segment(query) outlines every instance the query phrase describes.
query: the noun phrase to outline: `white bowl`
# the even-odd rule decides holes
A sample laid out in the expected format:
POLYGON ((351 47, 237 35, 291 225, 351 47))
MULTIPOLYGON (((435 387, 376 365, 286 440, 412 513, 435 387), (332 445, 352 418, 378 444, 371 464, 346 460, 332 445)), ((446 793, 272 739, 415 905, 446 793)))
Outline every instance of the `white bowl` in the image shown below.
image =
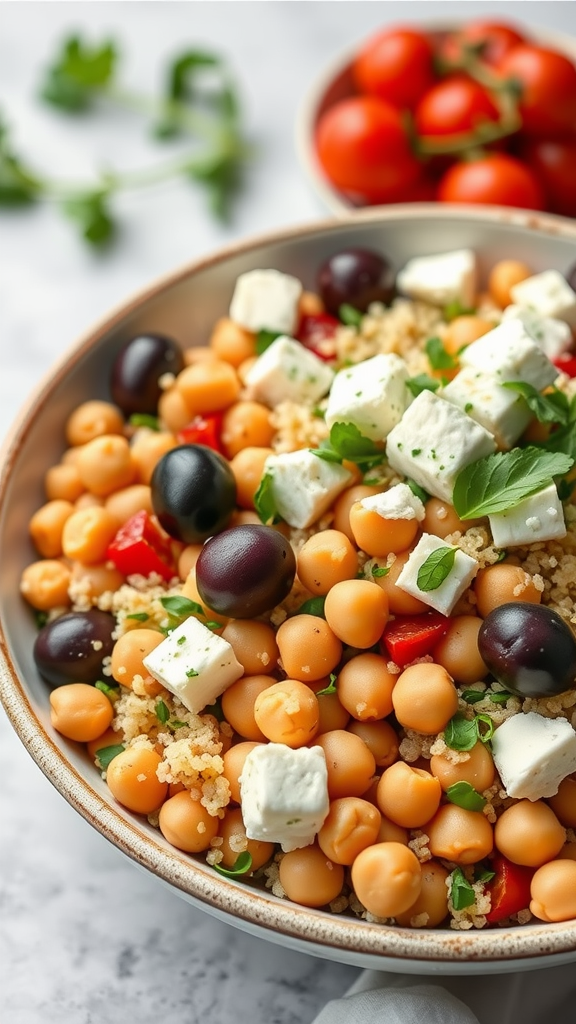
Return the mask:
POLYGON ((519 256, 536 270, 553 267, 564 270, 576 261, 576 226, 562 219, 510 210, 431 205, 398 206, 360 213, 346 220, 315 224, 246 242, 184 268, 142 292, 92 330, 57 364, 23 410, 4 447, 0 474, 0 548, 2 555, 0 598, 0 694, 6 711, 26 748, 51 782, 79 813, 123 852, 187 900, 231 924, 281 944, 336 961, 405 973, 472 973, 530 969, 576 960, 576 922, 461 932, 446 929, 414 930, 385 926, 294 905, 248 883, 220 877, 200 859, 175 850, 147 821, 118 806, 81 746, 65 740, 50 725, 48 690, 37 671, 31 653, 36 630, 29 610, 17 595, 22 568, 35 558, 25 527, 33 511, 43 502, 42 481, 46 468, 58 459, 64 447, 63 425, 71 410, 90 397, 108 397, 108 372, 119 345, 137 332, 159 331, 173 336, 184 346, 202 343, 215 320, 227 311, 236 276, 249 269, 271 266, 298 276, 307 287, 314 287, 316 269, 327 256, 353 244, 384 252, 397 268, 410 256, 469 245, 478 252, 483 273, 499 258, 519 256))

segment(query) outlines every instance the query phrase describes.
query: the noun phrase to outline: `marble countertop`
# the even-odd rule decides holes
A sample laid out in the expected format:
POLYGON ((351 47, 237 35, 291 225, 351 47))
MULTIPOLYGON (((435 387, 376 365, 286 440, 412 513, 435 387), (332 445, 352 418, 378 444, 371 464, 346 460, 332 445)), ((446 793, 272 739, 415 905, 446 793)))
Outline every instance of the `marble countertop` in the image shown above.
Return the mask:
MULTIPOLYGON (((79 176, 98 163, 127 167, 155 157, 156 150, 118 115, 95 114, 90 124, 70 121, 40 106, 34 96, 40 70, 52 56, 61 37, 76 29, 96 42, 111 35, 121 43, 123 73, 132 86, 149 91, 157 87, 162 60, 190 45, 217 50, 229 59, 242 88, 247 126, 258 153, 231 223, 225 228, 210 218, 196 189, 182 182, 124 196, 116 205, 121 229, 116 247, 104 256, 89 252, 51 206, 0 213, 0 438, 4 435, 26 396, 52 362, 91 323, 155 277, 236 238, 286 225, 309 221, 324 213, 298 165, 292 131, 299 102, 324 65, 380 25, 397 21, 399 7, 393 3, 251 2, 224 3, 212 2, 0 3, 0 113, 13 127, 18 148, 56 173, 79 176)), ((244 934, 197 911, 132 864, 87 824, 45 780, 0 712, 0 998, 3 1019, 13 1024, 111 1024, 135 1019, 141 1024, 182 1024, 208 1018, 220 1024, 242 1018, 257 1024, 307 1024, 327 1001, 346 990, 359 971, 294 952, 244 934)), ((576 16, 570 3, 533 3, 521 7, 522 18, 534 24, 576 33, 576 16)), ((402 20, 453 17, 455 3, 403 3, 402 20)), ((513 18, 519 4, 467 2, 466 16, 487 12, 513 18)))

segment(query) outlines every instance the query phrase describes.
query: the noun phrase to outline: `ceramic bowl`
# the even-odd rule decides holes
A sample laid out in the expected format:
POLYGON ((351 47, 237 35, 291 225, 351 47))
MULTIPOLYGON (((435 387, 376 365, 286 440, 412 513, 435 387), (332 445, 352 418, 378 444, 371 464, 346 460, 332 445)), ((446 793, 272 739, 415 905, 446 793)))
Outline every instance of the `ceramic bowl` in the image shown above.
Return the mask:
POLYGON ((476 249, 484 273, 500 257, 521 257, 535 269, 566 268, 576 262, 576 226, 559 218, 494 209, 438 207, 432 204, 365 211, 345 220, 315 224, 248 241, 182 269, 145 290, 96 326, 58 363, 25 406, 3 449, 0 483, 0 550, 3 556, 0 583, 0 694, 7 713, 27 750, 60 793, 91 824, 136 863, 193 904, 235 926, 275 942, 339 962, 407 973, 472 973, 526 969, 576 960, 576 921, 477 931, 415 930, 383 926, 291 904, 247 883, 222 877, 200 860, 171 848, 158 831, 117 804, 82 748, 57 734, 50 724, 48 691, 31 658, 35 629, 30 611, 18 595, 21 569, 35 558, 25 527, 33 511, 43 503, 42 481, 45 469, 58 459, 64 447, 63 425, 71 410, 90 397, 107 398, 110 366, 121 342, 139 332, 159 331, 175 337, 184 346, 203 343, 214 320, 227 312, 236 276, 249 269, 273 267, 297 276, 312 289, 318 266, 331 254, 351 245, 373 248, 387 255, 396 268, 411 256, 467 246, 476 249))

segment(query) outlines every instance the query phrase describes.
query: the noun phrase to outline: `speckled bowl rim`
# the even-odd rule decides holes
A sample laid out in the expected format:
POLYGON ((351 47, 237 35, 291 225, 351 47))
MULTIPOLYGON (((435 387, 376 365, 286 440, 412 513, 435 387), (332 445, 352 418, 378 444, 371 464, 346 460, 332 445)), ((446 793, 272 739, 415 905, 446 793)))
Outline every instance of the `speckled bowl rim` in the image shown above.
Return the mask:
MULTIPOLYGON (((576 958, 576 921, 483 931, 413 930, 380 925, 297 906, 242 883, 216 875, 206 864, 168 846, 159 835, 148 833, 127 811, 107 804, 89 782, 76 769, 39 721, 9 652, 7 640, 0 621, 0 699, 18 736, 41 770, 67 801, 97 830, 127 856, 195 904, 227 922, 289 946, 333 960, 412 973, 419 969, 433 973, 461 973, 535 968, 576 958)), ((230 246, 168 274, 123 303, 89 331, 59 359, 30 396, 0 449, 0 507, 4 499, 12 471, 36 411, 44 407, 69 370, 124 317, 196 272, 266 245, 301 239, 343 224, 332 219, 265 234, 230 246)), ((452 217, 498 224, 510 224, 576 240, 576 223, 554 216, 494 207, 460 207, 445 207, 452 217)), ((345 219, 352 225, 367 222, 382 223, 414 217, 435 219, 439 214, 438 204, 409 204, 357 212, 345 219)))

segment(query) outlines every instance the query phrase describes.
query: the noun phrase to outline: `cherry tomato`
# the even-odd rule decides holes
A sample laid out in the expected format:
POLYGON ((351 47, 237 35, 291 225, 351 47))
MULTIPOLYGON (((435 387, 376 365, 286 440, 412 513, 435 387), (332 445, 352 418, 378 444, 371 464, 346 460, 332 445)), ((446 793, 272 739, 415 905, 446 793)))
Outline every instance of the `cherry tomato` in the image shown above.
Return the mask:
POLYGON ((530 136, 553 137, 568 134, 576 129, 576 68, 568 58, 558 52, 527 44, 516 47, 504 56, 499 66, 499 73, 505 78, 514 80, 520 85, 521 95, 519 107, 523 125, 522 131, 530 136))
POLYGON ((442 136, 472 132, 482 122, 499 120, 499 110, 487 92, 476 82, 462 75, 453 75, 433 85, 420 100, 415 110, 415 124, 418 134, 422 136, 442 136))
POLYGON ((420 175, 420 165, 410 150, 408 136, 400 112, 392 105, 374 97, 358 96, 339 101, 322 115, 317 127, 316 144, 320 164, 333 184, 341 190, 362 195, 369 201, 384 201, 401 187, 410 185, 420 175))
POLYGON ((441 39, 438 48, 438 54, 441 60, 448 64, 459 64, 466 56, 466 51, 472 49, 485 64, 497 66, 508 51, 519 44, 524 43, 524 37, 513 27, 505 23, 480 20, 470 22, 454 32, 448 34, 441 39))
POLYGON ((179 444, 202 444, 216 451, 222 453, 222 448, 220 439, 222 422, 222 416, 219 412, 215 414, 204 414, 195 416, 192 421, 180 430, 177 434, 177 439, 179 444))
POLYGON ((353 76, 357 89, 362 93, 379 97, 403 109, 413 108, 420 97, 432 84, 434 80, 432 44, 426 35, 415 30, 398 28, 382 32, 368 40, 355 59, 353 66, 353 76))
POLYGON ((576 138, 558 140, 530 140, 522 147, 521 156, 528 163, 540 181, 547 198, 547 208, 556 213, 576 217, 576 138))
POLYGON ((530 886, 534 869, 512 863, 500 854, 495 854, 492 861, 492 866, 496 875, 489 885, 491 897, 491 910, 486 914, 486 918, 489 923, 496 923, 528 907, 530 903, 530 886))
POLYGON ((542 190, 533 172, 519 160, 505 153, 491 153, 478 159, 454 164, 443 176, 438 187, 438 200, 443 202, 493 204, 531 209, 544 209, 544 200, 542 190))
POLYGON ((302 316, 295 337, 307 348, 320 358, 326 361, 336 358, 336 348, 334 337, 341 323, 337 318, 327 313, 311 314, 302 316))

